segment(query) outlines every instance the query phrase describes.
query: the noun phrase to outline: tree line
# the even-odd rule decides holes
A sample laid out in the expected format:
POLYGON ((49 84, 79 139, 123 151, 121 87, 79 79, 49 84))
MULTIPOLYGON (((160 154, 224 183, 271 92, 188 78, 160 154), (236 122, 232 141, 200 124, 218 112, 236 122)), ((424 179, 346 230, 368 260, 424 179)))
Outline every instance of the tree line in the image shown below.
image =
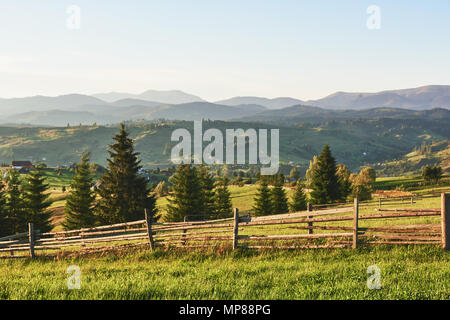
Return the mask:
POLYGON ((315 156, 311 162, 304 179, 302 180, 297 170, 292 170, 289 176, 298 178, 290 201, 283 187, 284 183, 284 178, 282 174, 270 177, 262 177, 259 182, 259 185, 252 210, 252 213, 257 216, 276 214, 306 210, 308 201, 312 204, 324 204, 340 202, 344 202, 350 198, 356 197, 362 200, 370 199, 376 177, 374 169, 367 167, 362 169, 358 174, 350 172, 346 166, 341 164, 337 165, 329 146, 325 145, 324 149, 319 156, 315 156), (309 189, 309 197, 305 194, 305 189, 309 189), (272 189, 268 186, 272 183, 272 189))
POLYGON ((183 221, 187 216, 187 219, 195 219, 196 216, 203 219, 216 218, 223 218, 231 216, 232 210, 231 196, 228 189, 229 179, 225 176, 221 177, 215 182, 207 167, 202 165, 198 166, 184 164, 179 166, 175 174, 168 180, 172 185, 172 193, 168 199, 167 212, 163 219, 168 222, 183 221))
POLYGON ((49 185, 45 183, 45 178, 42 173, 44 166, 40 164, 36 166, 35 170, 32 170, 22 182, 19 172, 14 169, 7 172, 1 184, 0 197, 0 236, 4 236, 28 231, 27 222, 34 223, 35 229, 44 232, 49 232, 52 228, 50 219, 51 219, 52 212, 48 209, 51 204, 48 193, 46 193, 49 185))

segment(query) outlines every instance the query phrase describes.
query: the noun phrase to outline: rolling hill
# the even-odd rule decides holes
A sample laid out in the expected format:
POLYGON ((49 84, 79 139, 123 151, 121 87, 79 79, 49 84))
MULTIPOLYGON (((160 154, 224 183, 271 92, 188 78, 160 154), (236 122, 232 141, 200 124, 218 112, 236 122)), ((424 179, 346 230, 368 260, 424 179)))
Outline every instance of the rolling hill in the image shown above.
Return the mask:
POLYGON ((284 126, 293 125, 304 122, 317 123, 340 120, 365 119, 380 119, 384 118, 397 119, 419 119, 438 120, 450 118, 450 110, 444 109, 438 109, 418 111, 398 108, 380 108, 357 110, 332 110, 309 106, 295 106, 277 110, 269 110, 259 105, 249 105, 227 106, 205 102, 201 102, 173 105, 167 105, 144 101, 141 105, 141 100, 125 99, 111 104, 85 105, 64 110, 32 111, 6 116, 1 119, 0 123, 56 126, 75 125, 81 124, 88 125, 95 123, 103 125, 117 123, 130 120, 154 120, 158 119, 177 120, 198 120, 202 119, 219 120, 230 120, 246 122, 257 122, 275 124, 284 126))
POLYGON ((304 122, 309 122, 318 123, 327 121, 361 119, 379 119, 383 118, 400 119, 427 119, 431 120, 450 119, 450 110, 446 109, 436 109, 419 111, 397 108, 378 108, 358 110, 332 110, 316 107, 299 105, 278 110, 267 110, 254 115, 240 118, 235 120, 242 121, 254 121, 277 124, 288 125, 304 122))
MULTIPOLYGON (((268 129, 275 128, 280 129, 280 160, 284 163, 294 162, 306 167, 312 157, 320 152, 325 144, 329 144, 338 162, 344 163, 354 170, 365 164, 383 162, 399 158, 424 142, 450 140, 450 121, 413 119, 409 120, 393 119, 365 120, 357 120, 334 121, 318 125, 310 124, 286 127, 275 125, 242 122, 204 121, 203 129, 218 128, 224 133, 225 129, 240 128, 268 129)), ((118 129, 117 126, 67 126, 62 127, 0 127, 0 162, 9 164, 11 160, 38 160, 46 157, 46 163, 51 166, 63 165, 78 161, 83 152, 88 151, 92 153, 92 161, 102 165, 106 165, 107 149, 118 129)), ((169 122, 147 123, 143 122, 129 123, 129 130, 136 143, 136 148, 145 167, 163 167, 171 165, 169 161, 171 149, 176 143, 170 141, 171 133, 178 128, 193 129, 193 123, 189 121, 173 121, 169 122)))
POLYGON ((450 140, 445 140, 443 141, 433 142, 427 145, 423 145, 427 148, 416 148, 399 159, 393 161, 389 161, 376 166, 375 167, 380 174, 389 175, 414 175, 421 174, 423 167, 427 165, 433 166, 436 165, 441 166, 444 172, 448 174, 450 173, 450 140))

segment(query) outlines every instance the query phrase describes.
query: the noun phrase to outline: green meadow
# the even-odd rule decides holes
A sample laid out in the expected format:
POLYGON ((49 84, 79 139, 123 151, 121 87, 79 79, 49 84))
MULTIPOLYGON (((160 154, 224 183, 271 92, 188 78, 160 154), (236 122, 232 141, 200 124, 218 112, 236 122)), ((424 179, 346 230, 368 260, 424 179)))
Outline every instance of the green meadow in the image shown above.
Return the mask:
POLYGON ((425 246, 381 246, 358 249, 338 249, 283 251, 212 250, 184 251, 158 249, 152 253, 147 249, 135 250, 103 256, 90 256, 59 260, 41 259, 33 260, 0 260, 0 299, 450 299, 450 254, 437 247, 425 246), (68 290, 66 269, 71 265, 78 265, 81 271, 81 290, 68 290), (368 289, 367 284, 367 267, 377 265, 380 270, 381 289, 368 289))
MULTIPOLYGON (((106 253, 54 258, 41 257, 33 260, 0 260, 0 299, 370 299, 450 299, 450 253, 441 249, 438 245, 417 246, 411 245, 390 245, 362 246, 357 249, 273 250, 231 250, 228 241, 221 246, 204 249, 192 249, 158 248, 152 252, 149 248, 129 249, 106 253), (78 265, 81 271, 81 289, 69 290, 67 286, 67 268, 71 265, 78 265), (366 284, 370 275, 366 268, 375 265, 380 269, 381 289, 369 289, 366 284)), ((245 213, 251 208, 256 186, 231 186, 233 205, 245 213)), ((439 223, 439 217, 416 217, 364 221, 360 226, 371 226, 387 224, 439 223)), ((246 228, 241 234, 286 234, 303 233, 307 231, 294 229, 289 225, 272 225, 246 228)), ((385 205, 386 208, 402 207, 409 208, 436 208, 440 206, 439 197, 419 199, 413 205, 406 201, 403 205, 385 205)), ((391 181, 408 181, 418 178, 382 178, 377 181, 378 186, 389 188, 391 181)), ((361 214, 374 213, 376 205, 361 208, 361 214)), ((157 205, 163 212, 168 199, 160 198, 157 205)), ((60 206, 64 203, 63 196, 52 195, 60 206)), ((427 186, 422 191, 430 191, 427 186)))

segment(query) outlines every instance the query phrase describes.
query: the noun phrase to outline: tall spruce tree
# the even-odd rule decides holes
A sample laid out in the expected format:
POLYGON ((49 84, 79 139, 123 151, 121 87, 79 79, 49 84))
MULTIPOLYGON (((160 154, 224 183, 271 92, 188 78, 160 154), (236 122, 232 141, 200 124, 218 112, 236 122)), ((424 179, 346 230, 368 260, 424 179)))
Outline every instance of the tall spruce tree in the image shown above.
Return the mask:
POLYGON ((145 177, 139 174, 141 167, 138 155, 134 150, 133 140, 129 136, 124 124, 121 124, 119 133, 112 139, 116 142, 109 146, 109 151, 110 159, 107 160, 108 166, 105 173, 100 180, 100 185, 97 190, 100 198, 98 202, 99 214, 99 218, 101 223, 111 224, 139 220, 144 218, 146 208, 148 214, 155 219, 157 211, 156 204, 156 199, 149 186, 145 177))
POLYGON ((301 179, 298 179, 294 192, 292 196, 290 204, 290 208, 291 212, 295 212, 302 211, 307 209, 307 199, 305 194, 303 191, 303 185, 301 181, 301 179))
POLYGON ((257 189, 257 193, 254 200, 254 204, 252 209, 255 216, 262 216, 269 215, 273 213, 272 208, 272 204, 271 193, 267 183, 267 179, 266 179, 262 177, 259 182, 259 186, 257 189))
POLYGON ((13 220, 9 214, 6 204, 4 185, 3 182, 0 182, 0 237, 14 234, 13 229, 13 220))
POLYGON ((26 217, 27 223, 34 223, 34 230, 40 230, 40 232, 48 232, 52 230, 51 219, 52 212, 49 208, 52 202, 49 199, 50 194, 45 192, 49 189, 49 185, 45 182, 46 180, 42 172, 43 166, 38 164, 27 176, 23 189, 24 191, 24 198, 26 217))
POLYGON ((197 169, 198 178, 201 185, 202 191, 202 209, 200 213, 204 218, 217 215, 216 214, 214 183, 213 177, 208 171, 208 167, 204 166, 205 165, 200 165, 197 169))
POLYGON ((6 189, 6 207, 8 211, 10 217, 12 221, 12 234, 24 232, 28 230, 26 213, 25 208, 25 202, 23 198, 22 189, 22 184, 20 179, 20 175, 18 171, 13 169, 8 172, 6 179, 7 188, 6 189))
POLYGON ((171 177, 170 181, 172 184, 172 194, 168 199, 167 212, 163 219, 168 222, 175 222, 182 221, 187 216, 197 215, 203 211, 203 203, 202 186, 196 168, 189 164, 178 165, 176 173, 171 177))
POLYGON ((287 199, 285 190, 283 189, 284 181, 284 176, 281 174, 275 176, 274 182, 274 186, 271 191, 272 210, 273 214, 277 214, 286 213, 289 211, 288 205, 288 201, 287 199))
POLYGON ((232 207, 231 196, 230 192, 228 188, 228 179, 226 176, 222 176, 216 185, 215 194, 215 201, 216 213, 219 217, 224 218, 232 216, 232 207))
POLYGON ((311 187, 312 190, 311 195, 312 202, 315 204, 333 203, 341 198, 340 186, 336 172, 336 163, 331 153, 330 147, 326 144, 323 150, 317 159, 317 163, 313 170, 312 176, 311 187))
POLYGON ((65 220, 63 224, 64 229, 69 230, 92 227, 96 224, 95 207, 95 193, 92 189, 94 184, 89 162, 89 152, 82 155, 81 162, 76 167, 75 174, 72 179, 70 186, 71 186, 71 190, 66 200, 65 211, 65 220))

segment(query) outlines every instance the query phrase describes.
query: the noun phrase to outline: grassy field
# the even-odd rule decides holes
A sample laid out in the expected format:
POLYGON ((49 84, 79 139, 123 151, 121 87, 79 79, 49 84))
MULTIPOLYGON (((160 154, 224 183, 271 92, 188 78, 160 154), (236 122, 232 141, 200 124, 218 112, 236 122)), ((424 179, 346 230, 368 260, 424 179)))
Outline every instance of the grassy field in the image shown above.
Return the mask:
MULTIPOLYGON (((257 189, 257 185, 246 185, 242 187, 236 186, 229 186, 229 188, 231 195, 232 204, 234 208, 239 208, 241 213, 247 213, 252 208, 253 204, 253 200, 257 189)), ((166 212, 166 207, 168 203, 167 197, 162 197, 157 200, 157 206, 160 212, 163 216, 166 212)))
POLYGON ((372 248, 299 251, 243 251, 233 252, 226 250, 220 252, 208 251, 154 251, 142 250, 103 257, 87 257, 68 260, 6 261, 0 259, 0 299, 450 299, 450 254, 436 247, 414 247, 398 246, 372 248), (68 290, 66 270, 72 264, 81 268, 81 290, 68 290), (367 268, 372 265, 378 266, 381 271, 381 290, 369 290, 366 285, 368 277, 367 268))

